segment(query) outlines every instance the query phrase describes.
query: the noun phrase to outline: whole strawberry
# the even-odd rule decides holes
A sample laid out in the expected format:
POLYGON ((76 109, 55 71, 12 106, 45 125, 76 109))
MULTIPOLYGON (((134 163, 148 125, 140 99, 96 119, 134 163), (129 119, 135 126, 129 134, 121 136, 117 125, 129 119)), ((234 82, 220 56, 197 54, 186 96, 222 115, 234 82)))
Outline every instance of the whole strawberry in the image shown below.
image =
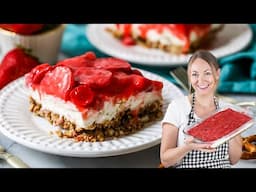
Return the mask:
POLYGON ((21 48, 15 48, 6 54, 3 59, 1 64, 0 65, 0 89, 10 82, 22 76, 28 72, 32 70, 32 68, 33 68, 39 64, 38 60, 27 53, 21 48))
POLYGON ((35 33, 41 30, 44 26, 44 24, 0 24, 0 27, 7 30, 20 34, 25 35, 30 35, 35 33))

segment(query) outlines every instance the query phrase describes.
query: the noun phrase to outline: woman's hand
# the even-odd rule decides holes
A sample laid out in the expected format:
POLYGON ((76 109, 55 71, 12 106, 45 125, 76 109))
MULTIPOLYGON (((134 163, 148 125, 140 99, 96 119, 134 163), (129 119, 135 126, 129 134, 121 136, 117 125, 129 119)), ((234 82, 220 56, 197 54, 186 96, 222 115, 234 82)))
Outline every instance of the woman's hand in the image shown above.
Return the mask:
POLYGON ((198 143, 195 141, 194 137, 190 136, 186 137, 184 142, 187 147, 189 147, 190 150, 199 150, 205 152, 213 152, 217 149, 215 148, 211 148, 211 145, 210 144, 198 143))

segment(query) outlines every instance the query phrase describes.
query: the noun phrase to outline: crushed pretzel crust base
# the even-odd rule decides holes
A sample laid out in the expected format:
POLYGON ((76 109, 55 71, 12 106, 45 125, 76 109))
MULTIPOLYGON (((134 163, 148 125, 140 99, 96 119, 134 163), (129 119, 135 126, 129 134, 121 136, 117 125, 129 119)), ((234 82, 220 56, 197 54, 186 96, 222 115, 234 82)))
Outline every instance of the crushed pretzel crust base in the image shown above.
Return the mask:
MULTIPOLYGON (((183 48, 184 47, 171 44, 173 45, 166 45, 162 44, 159 42, 153 42, 147 39, 146 40, 139 37, 135 37, 135 35, 132 35, 134 40, 135 40, 136 44, 140 45, 147 48, 153 48, 160 49, 166 52, 174 54, 180 54, 184 53, 182 51, 183 48)), ((196 51, 198 49, 208 45, 215 37, 217 33, 218 32, 223 29, 224 25, 219 25, 221 26, 211 31, 205 36, 201 38, 200 38, 192 43, 191 44, 189 48, 188 53, 192 53, 196 51)), ((110 32, 115 38, 120 39, 122 38, 122 34, 119 34, 121 33, 110 28, 106 28, 106 31, 110 32)))
POLYGON ((116 138, 133 133, 145 127, 145 124, 152 122, 158 119, 162 118, 163 114, 162 109, 162 101, 157 101, 151 104, 140 110, 136 116, 130 110, 124 111, 118 114, 115 118, 110 121, 106 121, 102 124, 98 124, 94 123, 89 131, 84 128, 77 127, 76 125, 64 117, 54 113, 48 110, 42 109, 42 105, 38 103, 31 97, 29 98, 30 104, 30 111, 36 115, 44 118, 49 121, 53 125, 58 126, 61 128, 55 132, 59 137, 64 138, 72 138, 76 141, 83 141, 90 142, 103 141, 107 139, 112 139, 116 138))

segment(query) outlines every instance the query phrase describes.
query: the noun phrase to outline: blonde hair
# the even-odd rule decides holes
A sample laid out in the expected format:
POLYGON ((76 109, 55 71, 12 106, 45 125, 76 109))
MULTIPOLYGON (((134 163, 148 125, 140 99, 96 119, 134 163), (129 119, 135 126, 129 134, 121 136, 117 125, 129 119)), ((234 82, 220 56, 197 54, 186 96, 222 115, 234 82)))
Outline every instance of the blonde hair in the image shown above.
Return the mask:
MULTIPOLYGON (((189 93, 193 93, 194 91, 190 82, 190 78, 189 73, 191 66, 194 61, 199 58, 207 62, 213 71, 218 71, 219 67, 219 64, 216 57, 209 51, 203 50, 197 50, 190 58, 188 62, 188 77, 189 89, 189 93)), ((214 72, 214 78, 218 85, 218 81, 216 77, 216 75, 214 72)))

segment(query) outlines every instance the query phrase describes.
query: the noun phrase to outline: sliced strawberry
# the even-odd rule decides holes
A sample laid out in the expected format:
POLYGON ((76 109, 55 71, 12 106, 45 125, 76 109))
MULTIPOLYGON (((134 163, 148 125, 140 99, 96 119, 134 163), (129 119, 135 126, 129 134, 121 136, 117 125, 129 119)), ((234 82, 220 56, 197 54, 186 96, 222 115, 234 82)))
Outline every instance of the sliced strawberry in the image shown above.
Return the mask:
POLYGON ((70 100, 77 106, 82 107, 80 106, 84 107, 89 105, 93 102, 94 98, 94 93, 88 85, 80 85, 76 87, 70 92, 70 100))
POLYGON ((42 79, 46 73, 52 69, 52 65, 51 67, 48 63, 43 64, 39 65, 32 69, 30 73, 26 74, 25 81, 27 85, 38 84, 39 84, 42 79))
POLYGON ((113 72, 102 69, 96 69, 88 67, 84 67, 80 68, 74 72, 75 81, 76 81, 80 84, 86 84, 90 86, 91 87, 97 88, 101 88, 107 86, 111 81, 112 73, 113 72))
POLYGON ((39 84, 42 79, 47 72, 53 69, 54 68, 47 63, 40 65, 36 67, 31 71, 34 75, 32 81, 33 79, 33 83, 35 83, 39 84))
POLYGON ((134 74, 138 75, 143 76, 143 75, 140 71, 136 69, 132 69, 132 74, 134 74))
POLYGON ((134 74, 127 74, 123 72, 115 72, 113 75, 113 79, 117 80, 116 81, 116 86, 115 84, 116 89, 118 89, 122 91, 129 89, 130 93, 132 92, 134 93, 138 93, 138 91, 141 91, 145 89, 150 85, 151 82, 152 81, 140 75, 134 74))
POLYGON ((66 100, 68 99, 69 93, 72 88, 73 88, 74 84, 74 79, 73 75, 71 71, 68 67, 62 66, 56 66, 52 71, 48 71, 45 75, 41 81, 40 86, 40 91, 47 93, 63 99, 66 100))
POLYGON ((124 36, 131 36, 132 28, 132 24, 124 24, 123 26, 123 30, 124 36))
POLYGON ((151 83, 152 82, 148 79, 142 76, 133 74, 129 76, 131 77, 133 81, 134 89, 136 92, 136 93, 144 90, 148 88, 151 83))
POLYGON ((152 81, 153 85, 153 89, 157 91, 162 90, 163 87, 163 83, 159 81, 152 81))
POLYGON ((118 72, 114 72, 113 75, 115 79, 120 83, 118 84, 124 85, 130 82, 128 81, 130 80, 128 75, 124 72, 120 71, 116 71, 118 72))
POLYGON ((109 58, 104 58, 96 59, 94 65, 96 68, 108 70, 113 71, 111 72, 118 71, 131 72, 131 65, 127 62, 123 60, 115 58, 111 58, 111 57, 109 58))
POLYGON ((111 82, 112 83, 102 89, 101 91, 103 95, 107 96, 111 96, 122 93, 125 89, 127 89, 129 85, 129 81, 131 81, 127 75, 126 73, 122 72, 113 72, 111 82))
POLYGON ((96 56, 94 52, 90 51, 88 52, 87 52, 81 56, 85 59, 94 60, 96 59, 96 56))
POLYGON ((136 43, 136 41, 130 36, 124 36, 122 39, 122 43, 125 45, 135 45, 136 43))
POLYGON ((117 72, 114 74, 115 84, 115 88, 114 92, 120 96, 118 97, 127 98, 132 95, 134 95, 141 91, 148 89, 150 87, 151 81, 147 79, 142 76, 134 74, 129 75, 123 72, 117 72))
POLYGON ((93 67, 94 63, 93 61, 96 59, 96 55, 92 52, 88 52, 82 55, 70 58, 65 59, 58 62, 56 65, 60 65, 69 67, 73 69, 77 69, 81 67, 93 67))

